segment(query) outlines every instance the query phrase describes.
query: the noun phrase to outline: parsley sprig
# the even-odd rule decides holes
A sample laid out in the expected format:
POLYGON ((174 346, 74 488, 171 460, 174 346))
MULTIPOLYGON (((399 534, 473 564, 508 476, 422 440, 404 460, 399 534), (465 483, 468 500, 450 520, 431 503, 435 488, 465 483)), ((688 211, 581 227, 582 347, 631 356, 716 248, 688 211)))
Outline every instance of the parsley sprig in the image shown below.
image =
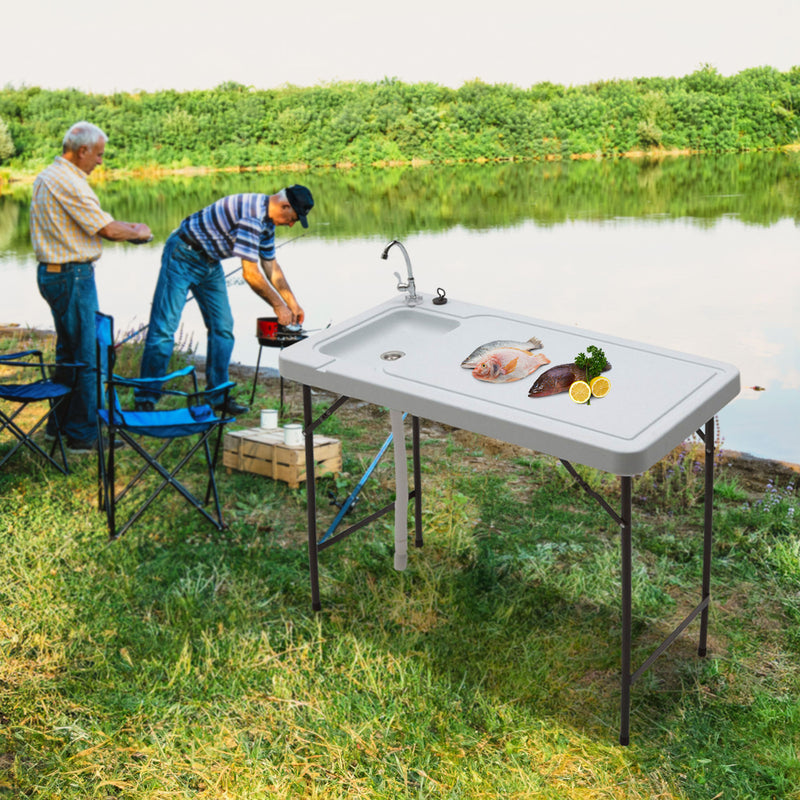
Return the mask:
POLYGON ((594 345, 589 345, 586 349, 586 353, 580 353, 575 358, 575 364, 580 368, 585 370, 587 384, 595 377, 599 376, 605 368, 607 364, 606 355, 602 349, 594 345))
MULTIPOLYGON (((586 349, 586 353, 580 353, 575 358, 575 364, 585 371, 585 382, 590 383, 593 378, 599 376, 607 364, 607 360, 604 351, 600 348, 594 345, 589 345, 586 349)), ((587 405, 591 403, 591 394, 587 401, 587 405)))

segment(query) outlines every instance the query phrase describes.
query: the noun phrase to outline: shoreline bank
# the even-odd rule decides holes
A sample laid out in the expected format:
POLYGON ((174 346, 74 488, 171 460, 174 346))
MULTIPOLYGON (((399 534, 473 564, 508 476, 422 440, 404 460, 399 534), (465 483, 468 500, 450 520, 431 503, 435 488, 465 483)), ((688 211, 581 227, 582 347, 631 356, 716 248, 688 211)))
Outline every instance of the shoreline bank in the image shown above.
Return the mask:
MULTIPOLYGON (((549 162, 617 159, 646 160, 655 161, 701 155, 744 154, 752 152, 800 152, 800 141, 772 148, 714 153, 698 149, 666 149, 660 148, 640 149, 617 153, 593 153, 551 154, 537 158, 527 157, 452 159, 418 159, 391 161, 379 161, 363 164, 340 162, 321 166, 299 163, 220 167, 206 166, 165 167, 157 166, 144 166, 115 169, 106 169, 102 164, 92 173, 92 184, 107 181, 137 179, 159 179, 169 177, 188 177, 218 174, 233 174, 279 172, 304 172, 312 170, 348 170, 360 168, 387 169, 399 167, 450 166, 461 164, 476 164, 522 162, 549 162)), ((36 176, 47 164, 43 164, 31 170, 15 171, 11 169, 0 172, 0 196, 6 187, 32 184, 36 176)))

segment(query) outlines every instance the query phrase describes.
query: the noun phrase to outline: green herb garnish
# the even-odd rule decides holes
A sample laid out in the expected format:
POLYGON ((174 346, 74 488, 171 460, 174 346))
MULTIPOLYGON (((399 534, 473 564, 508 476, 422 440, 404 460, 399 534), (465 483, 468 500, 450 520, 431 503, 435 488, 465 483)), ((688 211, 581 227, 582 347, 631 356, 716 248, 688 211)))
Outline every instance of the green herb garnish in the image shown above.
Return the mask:
POLYGON ((586 353, 581 353, 575 357, 575 364, 586 372, 586 379, 587 384, 595 377, 599 376, 606 367, 607 363, 606 355, 602 349, 593 345, 589 345, 586 350, 586 353))

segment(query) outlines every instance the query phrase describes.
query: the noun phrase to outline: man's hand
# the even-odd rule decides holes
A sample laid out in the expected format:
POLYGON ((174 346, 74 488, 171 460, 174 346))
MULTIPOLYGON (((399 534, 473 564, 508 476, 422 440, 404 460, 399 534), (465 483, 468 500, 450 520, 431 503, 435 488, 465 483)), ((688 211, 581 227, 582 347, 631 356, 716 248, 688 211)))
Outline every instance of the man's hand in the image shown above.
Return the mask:
POLYGON ((252 290, 272 306, 280 325, 302 324, 305 317, 304 311, 297 302, 276 260, 261 260, 260 265, 243 259, 242 264, 244 278, 252 290))
POLYGON ((153 235, 149 227, 145 223, 132 224, 134 238, 127 240, 132 243, 137 244, 146 243, 153 240, 153 235))
POLYGON ((290 310, 284 305, 274 309, 279 325, 286 326, 293 324, 294 320, 294 316, 290 310))
POLYGON ((153 235, 149 227, 143 223, 129 223, 114 220, 98 231, 99 235, 108 240, 115 241, 129 241, 139 243, 145 242, 152 239, 153 235))

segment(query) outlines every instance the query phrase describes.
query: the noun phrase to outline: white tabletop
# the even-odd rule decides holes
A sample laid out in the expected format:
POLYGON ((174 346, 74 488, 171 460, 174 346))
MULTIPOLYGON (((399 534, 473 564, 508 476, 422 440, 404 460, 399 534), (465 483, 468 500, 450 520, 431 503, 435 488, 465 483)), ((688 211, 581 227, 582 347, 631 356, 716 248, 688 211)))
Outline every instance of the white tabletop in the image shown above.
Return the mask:
POLYGON ((369 350, 369 335, 365 335, 364 351, 333 358, 337 339, 372 325, 403 308, 402 298, 398 297, 283 350, 279 358, 282 376, 319 388, 382 405, 620 475, 636 475, 646 470, 720 411, 739 391, 739 369, 729 364, 530 317, 524 317, 451 299, 443 306, 432 306, 429 300, 415 312, 459 324, 432 337, 426 347, 408 347, 408 354, 394 361, 385 361, 369 350), (601 347, 613 368, 605 373, 612 384, 609 394, 586 405, 572 402, 566 392, 539 399, 527 396, 533 382, 551 367, 572 361, 591 344, 601 347), (543 343, 541 351, 551 362, 522 380, 508 383, 491 383, 477 380, 459 364, 478 345, 497 339, 526 340, 533 335, 543 343))

